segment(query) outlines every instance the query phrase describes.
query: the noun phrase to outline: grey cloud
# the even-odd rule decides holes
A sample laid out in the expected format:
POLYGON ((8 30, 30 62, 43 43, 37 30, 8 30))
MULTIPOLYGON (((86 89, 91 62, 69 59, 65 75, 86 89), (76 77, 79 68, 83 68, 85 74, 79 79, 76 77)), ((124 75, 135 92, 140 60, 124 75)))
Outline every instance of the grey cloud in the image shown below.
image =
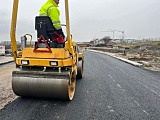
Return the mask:
MULTIPOLYGON (((155 37, 160 36, 160 23, 159 25, 160 17, 160 1, 158 0, 102 0, 98 1, 88 0, 69 0, 70 10, 70 15, 71 31, 73 38, 77 41, 89 41, 96 37, 100 38, 106 35, 112 35, 111 33, 107 33, 101 32, 106 30, 111 29, 125 30, 125 36, 128 38, 136 38, 140 36, 151 37, 155 37)), ((26 33, 30 33, 36 36, 34 28, 34 18, 38 13, 40 6, 47 0, 39 0, 37 3, 37 0, 29 0, 27 1, 19 1, 20 6, 19 7, 18 21, 17 30, 17 35, 18 37, 26 33)), ((0 6, 0 15, 3 16, 0 20, 0 27, 4 28, 2 31, 0 28, 0 34, 2 33, 1 39, 9 39, 8 35, 9 35, 10 24, 12 4, 13 0, 3 0, 0 6)), ((63 1, 60 1, 61 21, 65 24, 64 6, 63 1)), ((119 38, 120 34, 116 32, 115 37, 119 38)))

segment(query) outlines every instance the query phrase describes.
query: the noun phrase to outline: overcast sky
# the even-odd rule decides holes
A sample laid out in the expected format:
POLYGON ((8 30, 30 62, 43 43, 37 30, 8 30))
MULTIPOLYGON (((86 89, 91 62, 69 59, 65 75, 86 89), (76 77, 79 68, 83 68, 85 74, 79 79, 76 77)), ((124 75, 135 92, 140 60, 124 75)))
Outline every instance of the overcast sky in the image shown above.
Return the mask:
MULTIPOLYGON (((125 38, 134 38, 136 39, 143 38, 160 37, 160 0, 69 0, 70 10, 70 14, 71 34, 73 35, 73 39, 78 42, 90 41, 95 38, 101 38, 108 35, 112 37, 112 32, 102 32, 104 31, 108 31, 108 29, 114 30, 125 31, 125 38)), ((26 33, 29 33, 33 35, 36 40, 36 32, 34 28, 34 20, 36 15, 38 15, 39 9, 46 0, 19 0, 19 12, 18 16, 17 35, 17 40, 20 40, 20 36, 22 36, 26 33)), ((10 40, 10 26, 13 0, 1 0, 0 9, 0 40, 10 40)), ((64 0, 60 0, 59 9, 61 12, 61 22, 65 24, 64 5, 64 0)), ((122 34, 119 32, 115 32, 115 38, 121 38, 122 34)))

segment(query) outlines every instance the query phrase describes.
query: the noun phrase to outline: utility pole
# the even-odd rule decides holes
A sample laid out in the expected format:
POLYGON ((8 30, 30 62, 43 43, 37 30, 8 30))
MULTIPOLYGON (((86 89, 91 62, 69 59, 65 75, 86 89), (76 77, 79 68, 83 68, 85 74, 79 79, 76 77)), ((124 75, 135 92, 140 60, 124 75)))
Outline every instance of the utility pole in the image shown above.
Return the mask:
POLYGON ((122 34, 122 41, 124 41, 124 31, 115 30, 115 31, 123 33, 122 34))
POLYGON ((124 31, 115 30, 109 29, 107 30, 109 31, 101 31, 104 32, 112 32, 113 34, 112 38, 114 42, 115 38, 114 37, 115 35, 115 31, 123 33, 122 34, 122 41, 124 41, 124 31))
POLYGON ((114 40, 114 34, 115 30, 107 29, 111 32, 113 32, 113 42, 114 40))

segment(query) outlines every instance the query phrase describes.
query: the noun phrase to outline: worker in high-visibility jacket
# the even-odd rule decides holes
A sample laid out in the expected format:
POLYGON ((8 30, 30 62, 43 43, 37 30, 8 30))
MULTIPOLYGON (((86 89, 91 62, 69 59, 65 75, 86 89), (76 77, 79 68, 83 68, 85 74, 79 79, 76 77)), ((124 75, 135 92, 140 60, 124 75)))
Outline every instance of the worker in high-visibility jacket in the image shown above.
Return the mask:
POLYGON ((53 25, 58 33, 61 35, 62 35, 62 36, 64 40, 65 36, 62 29, 60 19, 60 11, 58 9, 59 0, 47 0, 47 2, 43 5, 42 6, 39 11, 39 14, 43 16, 44 15, 45 16, 49 16, 51 18, 53 25))

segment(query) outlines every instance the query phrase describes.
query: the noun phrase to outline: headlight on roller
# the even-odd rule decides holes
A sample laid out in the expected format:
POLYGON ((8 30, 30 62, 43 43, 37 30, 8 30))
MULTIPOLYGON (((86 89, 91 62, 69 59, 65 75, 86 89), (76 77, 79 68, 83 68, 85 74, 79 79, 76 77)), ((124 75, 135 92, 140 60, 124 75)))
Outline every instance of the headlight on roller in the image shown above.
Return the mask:
POLYGON ((53 66, 58 66, 58 62, 56 61, 50 61, 50 65, 53 66))
POLYGON ((22 60, 21 63, 23 65, 28 65, 29 64, 29 60, 22 60))

